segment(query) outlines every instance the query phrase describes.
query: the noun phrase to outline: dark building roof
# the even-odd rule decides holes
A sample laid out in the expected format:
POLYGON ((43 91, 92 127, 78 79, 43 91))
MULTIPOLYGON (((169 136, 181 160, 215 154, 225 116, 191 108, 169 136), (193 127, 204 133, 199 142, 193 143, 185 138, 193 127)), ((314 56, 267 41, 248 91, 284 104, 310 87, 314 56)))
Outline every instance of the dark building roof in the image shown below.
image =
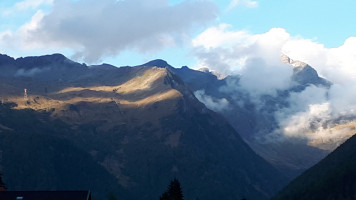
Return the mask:
POLYGON ((91 200, 91 195, 90 191, 2 191, 4 192, 0 192, 0 200, 91 200))

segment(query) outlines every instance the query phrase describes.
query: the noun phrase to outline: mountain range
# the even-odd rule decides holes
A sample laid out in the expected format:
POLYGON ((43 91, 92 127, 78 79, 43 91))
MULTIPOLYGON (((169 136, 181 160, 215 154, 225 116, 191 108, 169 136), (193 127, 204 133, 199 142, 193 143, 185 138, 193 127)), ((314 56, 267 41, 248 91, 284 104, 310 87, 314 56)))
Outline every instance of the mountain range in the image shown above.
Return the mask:
POLYGON ((182 74, 189 68, 174 69, 164 61, 158 60, 134 67, 116 67, 106 64, 91 66, 74 62, 59 54, 34 57, 28 57, 15 59, 5 55, 0 56, 0 84, 1 114, 0 129, 1 139, 0 146, 1 158, 0 162, 4 181, 10 190, 48 190, 91 189, 95 199, 105 199, 111 192, 121 199, 157 199, 165 189, 168 182, 175 177, 179 179, 186 199, 268 199, 278 192, 287 182, 287 177, 253 151, 224 117, 209 109, 196 98, 189 84, 182 79, 182 74))
MULTIPOLYGON (((291 70, 288 86, 269 93, 257 96, 242 87, 243 77, 239 75, 224 75, 207 69, 193 70, 186 66, 175 68, 160 59, 136 66, 117 67, 107 64, 89 66, 75 62, 59 54, 14 59, 6 55, 0 55, 0 169, 10 190, 48 190, 91 189, 95 199, 106 199, 110 193, 121 199, 158 199, 171 179, 179 178, 186 199, 270 199, 290 181, 322 159, 355 133, 356 116, 344 116, 327 121, 312 117, 298 133, 314 137, 306 138, 285 135, 284 119, 300 111, 296 104, 303 103, 300 95, 310 95, 310 91, 324 91, 326 96, 333 83, 321 77, 315 69, 306 63, 282 55, 281 64, 289 66, 291 70)), ((319 164, 304 173, 279 194, 277 198, 285 199, 284 194, 295 197, 301 195, 290 191, 306 192, 303 183, 314 184, 311 179, 329 184, 327 180, 321 179, 326 173, 315 178, 310 171, 322 171, 330 160, 336 160, 333 152, 319 164)), ((327 172, 334 179, 338 166, 327 172)), ((353 163, 347 158, 339 162, 353 163)), ((353 150, 338 150, 334 152, 349 152, 353 150)))

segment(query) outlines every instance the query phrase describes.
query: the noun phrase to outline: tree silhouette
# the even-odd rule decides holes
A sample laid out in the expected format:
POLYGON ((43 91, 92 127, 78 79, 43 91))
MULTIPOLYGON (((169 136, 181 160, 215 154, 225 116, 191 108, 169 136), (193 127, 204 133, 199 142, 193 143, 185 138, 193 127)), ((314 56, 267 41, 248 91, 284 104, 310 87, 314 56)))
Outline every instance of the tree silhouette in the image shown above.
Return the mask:
POLYGON ((5 190, 6 190, 6 187, 2 179, 2 175, 0 171, 0 191, 5 190))
POLYGON ((114 193, 110 192, 108 196, 108 200, 117 200, 116 195, 115 197, 114 193))
POLYGON ((184 200, 184 198, 183 193, 179 182, 175 177, 170 183, 166 192, 165 192, 161 195, 160 200, 184 200))

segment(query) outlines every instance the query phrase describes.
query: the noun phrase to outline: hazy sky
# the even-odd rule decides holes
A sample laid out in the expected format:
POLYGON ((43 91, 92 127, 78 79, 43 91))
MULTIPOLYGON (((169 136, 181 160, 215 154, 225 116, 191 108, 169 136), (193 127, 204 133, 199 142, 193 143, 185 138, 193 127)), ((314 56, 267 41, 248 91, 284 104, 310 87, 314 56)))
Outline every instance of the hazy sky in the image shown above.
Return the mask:
POLYGON ((217 1, 201 0, 197 1, 191 0, 51 0, 1 0, 0 5, 0 53, 5 53, 15 57, 56 53, 61 53, 79 62, 96 63, 106 62, 119 66, 140 64, 149 60, 159 58, 165 59, 174 66, 188 65, 194 67, 198 67, 202 64, 201 56, 197 55, 197 46, 196 39, 208 30, 214 28, 220 30, 220 34, 205 38, 207 43, 225 35, 225 33, 242 33, 250 35, 265 34, 273 28, 281 28, 292 38, 307 39, 328 48, 339 47, 351 36, 356 36, 355 14, 356 1, 350 0, 329 1, 285 0, 221 0, 217 1))

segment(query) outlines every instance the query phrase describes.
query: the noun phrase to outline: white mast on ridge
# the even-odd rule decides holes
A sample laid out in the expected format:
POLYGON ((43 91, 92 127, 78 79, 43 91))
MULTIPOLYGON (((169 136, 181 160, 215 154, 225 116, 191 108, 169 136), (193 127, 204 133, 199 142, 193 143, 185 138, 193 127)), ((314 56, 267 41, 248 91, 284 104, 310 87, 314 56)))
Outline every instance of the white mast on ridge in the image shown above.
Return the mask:
POLYGON ((27 89, 25 87, 24 92, 24 100, 28 100, 27 89))

